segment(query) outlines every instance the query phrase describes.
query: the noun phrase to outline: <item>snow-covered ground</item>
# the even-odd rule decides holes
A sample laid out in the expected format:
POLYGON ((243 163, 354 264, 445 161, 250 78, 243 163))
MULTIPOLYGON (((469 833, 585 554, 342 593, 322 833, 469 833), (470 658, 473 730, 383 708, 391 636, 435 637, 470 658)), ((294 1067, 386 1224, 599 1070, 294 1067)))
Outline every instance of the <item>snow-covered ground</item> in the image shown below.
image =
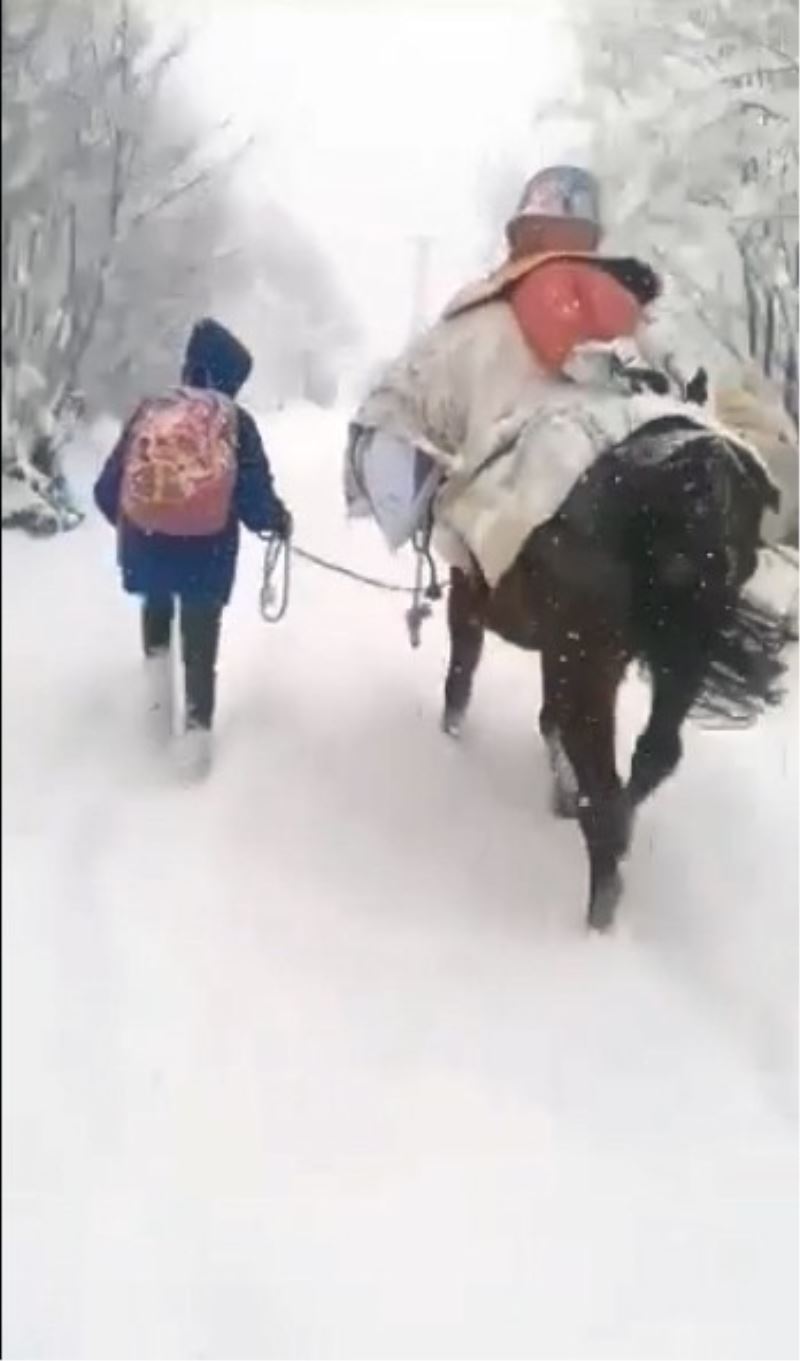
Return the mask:
MULTIPOLYGON (((217 765, 206 785, 182 788, 140 738, 136 615, 117 587, 111 533, 93 518, 76 533, 42 544, 7 535, 4 544, 4 1357, 225 1358, 301 1357, 784 1358, 797 1357, 796 1013, 797 787, 795 677, 787 705, 747 733, 688 732, 684 766, 640 817, 618 931, 602 940, 583 931, 585 859, 577 831, 547 815, 546 763, 535 729, 539 685, 535 662, 493 641, 487 650, 469 729, 458 747, 437 730, 445 641, 441 610, 414 654, 404 638, 403 603, 296 563, 290 617, 271 629, 256 614, 260 547, 248 542, 223 642, 217 765)), ((408 565, 388 559, 372 527, 344 525, 339 496, 341 421, 303 409, 266 422, 274 465, 306 547, 401 580, 408 565)), ((633 682, 624 696, 624 743, 643 713, 643 691, 633 682)))

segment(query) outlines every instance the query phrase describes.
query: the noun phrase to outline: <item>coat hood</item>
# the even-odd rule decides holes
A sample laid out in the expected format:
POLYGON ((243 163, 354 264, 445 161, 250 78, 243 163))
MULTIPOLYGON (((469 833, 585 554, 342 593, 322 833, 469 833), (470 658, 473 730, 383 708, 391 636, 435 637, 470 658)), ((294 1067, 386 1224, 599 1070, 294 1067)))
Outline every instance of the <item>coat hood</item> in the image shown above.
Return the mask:
POLYGON ((212 388, 234 398, 252 370, 252 357, 244 345, 220 323, 210 318, 205 318, 194 326, 187 347, 183 370, 183 378, 189 385, 202 388, 212 388))

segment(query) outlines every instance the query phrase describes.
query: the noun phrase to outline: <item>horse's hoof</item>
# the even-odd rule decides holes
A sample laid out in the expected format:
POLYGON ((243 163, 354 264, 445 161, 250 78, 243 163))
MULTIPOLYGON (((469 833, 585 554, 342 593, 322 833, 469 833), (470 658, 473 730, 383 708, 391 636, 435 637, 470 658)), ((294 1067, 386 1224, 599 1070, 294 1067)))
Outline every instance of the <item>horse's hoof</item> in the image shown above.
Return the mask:
POLYGON ((461 734, 463 719, 463 715, 445 712, 442 717, 441 724, 441 728, 444 734, 454 739, 460 738, 461 734))
POLYGON ((621 875, 615 870, 596 887, 591 898, 588 914, 588 926, 593 930, 601 932, 609 930, 613 923, 616 909, 622 894, 623 885, 621 875))

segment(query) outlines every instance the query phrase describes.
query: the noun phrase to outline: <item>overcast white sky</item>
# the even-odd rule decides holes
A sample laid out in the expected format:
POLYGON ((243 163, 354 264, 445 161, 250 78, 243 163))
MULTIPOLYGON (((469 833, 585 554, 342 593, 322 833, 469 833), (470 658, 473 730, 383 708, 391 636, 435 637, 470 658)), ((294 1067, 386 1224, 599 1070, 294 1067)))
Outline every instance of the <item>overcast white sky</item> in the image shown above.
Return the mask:
POLYGON ((194 35, 184 72, 206 116, 232 117, 242 133, 255 133, 259 141, 238 184, 245 211, 256 212, 259 200, 271 195, 308 229, 328 253, 374 349, 391 350, 404 341, 409 323, 415 235, 432 236, 428 309, 438 306, 483 261, 488 221, 481 217, 481 183, 508 161, 535 168, 551 147, 533 128, 536 108, 574 80, 571 45, 556 16, 566 8, 547 3, 415 4, 274 3, 270 0, 150 0, 149 7, 161 26, 186 23, 194 35))

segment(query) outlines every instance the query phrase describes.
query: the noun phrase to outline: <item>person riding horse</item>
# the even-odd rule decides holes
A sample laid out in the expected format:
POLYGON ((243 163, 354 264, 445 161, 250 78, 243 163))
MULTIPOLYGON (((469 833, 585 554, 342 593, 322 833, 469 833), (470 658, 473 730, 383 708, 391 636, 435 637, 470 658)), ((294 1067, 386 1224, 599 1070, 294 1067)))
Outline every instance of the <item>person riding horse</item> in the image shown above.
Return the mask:
MULTIPOLYGON (((459 472, 473 474, 531 425, 535 452, 531 468, 536 513, 543 520, 567 494, 575 477, 604 447, 628 435, 642 405, 631 408, 627 399, 645 389, 695 402, 705 399, 705 375, 702 370, 688 383, 676 359, 677 348, 669 321, 652 306, 661 293, 661 281, 649 266, 635 259, 608 258, 598 253, 601 230, 598 184, 591 173, 563 164, 542 170, 528 182, 506 230, 508 253, 505 263, 487 278, 460 291, 437 321, 386 370, 353 417, 346 461, 345 494, 350 515, 374 515, 392 548, 405 541, 443 480, 450 484, 437 501, 437 543, 445 559, 465 566, 464 539, 493 578, 510 562, 511 543, 471 543, 472 504, 463 497, 459 472), (573 425, 572 455, 565 455, 564 419, 573 425), (548 426, 557 434, 558 456, 554 454, 548 426)), ((479 495, 496 500, 494 487, 482 479, 479 495)), ((493 535, 505 540, 503 525, 493 535)))
POLYGON ((539 726, 551 759, 555 812, 579 820, 589 860, 588 923, 599 930, 611 925, 622 886, 618 865, 629 849, 635 809, 676 769, 681 756, 681 726, 693 712, 726 722, 748 721, 779 698, 786 628, 773 609, 747 601, 742 590, 756 569, 765 513, 779 510, 779 492, 758 452, 691 403, 705 399, 705 373, 685 383, 664 317, 653 308, 661 283, 647 264, 601 256, 597 185, 586 172, 560 165, 533 177, 507 230, 509 257, 496 273, 460 292, 437 322, 386 371, 356 413, 346 456, 345 494, 351 514, 373 514, 391 545, 398 546, 432 515, 436 546, 452 567, 448 606, 450 660, 444 689, 443 730, 457 737, 468 707, 486 629, 541 657, 542 695, 539 726), (650 714, 634 748, 629 779, 623 783, 616 767, 615 716, 619 685, 634 659, 646 668, 651 684, 650 714))

